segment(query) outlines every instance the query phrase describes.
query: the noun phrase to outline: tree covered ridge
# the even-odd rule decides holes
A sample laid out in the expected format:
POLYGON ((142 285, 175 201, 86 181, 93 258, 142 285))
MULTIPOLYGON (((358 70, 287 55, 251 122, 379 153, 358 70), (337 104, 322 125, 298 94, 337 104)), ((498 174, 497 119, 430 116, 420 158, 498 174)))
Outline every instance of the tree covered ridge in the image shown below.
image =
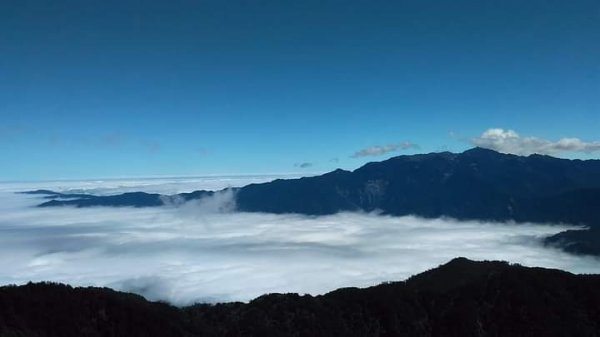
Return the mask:
POLYGON ((245 303, 199 304, 179 309, 164 303, 150 302, 139 296, 103 288, 75 288, 65 285, 49 283, 32 283, 21 286, 7 286, 0 288, 0 336, 275 336, 522 336, 600 336, 600 275, 576 275, 556 270, 524 267, 496 261, 476 262, 459 257, 446 264, 401 282, 391 282, 368 288, 344 288, 319 296, 291 294, 268 294, 245 303))

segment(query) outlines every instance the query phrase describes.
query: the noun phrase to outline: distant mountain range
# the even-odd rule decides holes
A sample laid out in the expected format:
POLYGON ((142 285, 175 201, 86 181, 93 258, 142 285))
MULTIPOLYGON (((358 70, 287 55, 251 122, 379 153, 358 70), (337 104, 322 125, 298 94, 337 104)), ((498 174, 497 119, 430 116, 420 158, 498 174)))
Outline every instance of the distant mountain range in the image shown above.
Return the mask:
POLYGON ((287 336, 333 337, 440 336, 554 336, 600 336, 600 275, 576 275, 556 270, 524 267, 503 262, 474 262, 460 257, 437 268, 412 277, 404 282, 392 282, 365 289, 350 288, 340 289, 321 296, 290 294, 271 294, 262 296, 248 303, 201 304, 180 308, 157 302, 149 302, 140 296, 118 292, 105 288, 74 288, 65 285, 44 283, 0 287, 0 336, 59 336, 63 337, 136 336, 272 337, 287 336))
MULTIPOLYGON (((597 243, 600 239, 600 160, 569 160, 540 155, 520 156, 499 153, 488 149, 476 148, 458 154, 446 152, 393 157, 385 161, 369 163, 353 171, 337 170, 318 176, 295 179, 284 179, 232 189, 238 210, 247 212, 296 213, 311 215, 322 215, 345 211, 377 211, 393 215, 416 215, 430 218, 444 216, 460 219, 499 221, 566 223, 589 226, 593 230, 569 231, 548 239, 547 243, 559 245, 569 251, 577 253, 600 254, 597 243)), ((97 196, 81 194, 63 194, 51 191, 38 190, 25 193, 43 194, 48 200, 39 207, 60 206, 125 206, 142 207, 159 206, 174 200, 192 200, 209 196, 219 192, 200 191, 169 196, 139 192, 108 196, 97 196)))

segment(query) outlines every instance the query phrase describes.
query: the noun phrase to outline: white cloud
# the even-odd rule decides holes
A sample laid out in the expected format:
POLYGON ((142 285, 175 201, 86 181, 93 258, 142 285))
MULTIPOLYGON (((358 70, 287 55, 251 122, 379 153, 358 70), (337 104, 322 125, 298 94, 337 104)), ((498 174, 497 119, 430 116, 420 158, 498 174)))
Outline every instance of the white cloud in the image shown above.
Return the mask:
POLYGON ((224 206, 231 205, 232 194, 219 194, 217 198, 190 203, 177 207, 137 208, 30 208, 38 201, 29 196, 0 191, 0 284, 47 280, 79 285, 107 286, 126 291, 134 291, 154 300, 161 299, 177 304, 186 304, 196 301, 217 301, 248 300, 264 293, 275 292, 323 293, 341 287, 375 285, 383 281, 400 280, 460 256, 476 259, 500 259, 532 266, 554 267, 577 272, 600 273, 600 261, 594 258, 573 256, 541 245, 540 238, 562 231, 568 227, 536 224, 495 224, 484 222, 385 216, 375 214, 347 213, 318 217, 232 212, 224 206))
POLYGON ((386 154, 392 152, 414 148, 418 148, 418 145, 408 142, 401 142, 403 143, 390 144, 381 146, 377 145, 369 147, 357 151, 350 157, 357 158, 369 156, 378 156, 386 154))
POLYGON ((497 128, 492 128, 485 131, 482 135, 471 140, 473 145, 494 150, 505 153, 520 155, 540 154, 551 155, 556 155, 571 152, 590 153, 600 151, 600 142, 586 142, 576 138, 562 138, 557 141, 552 141, 535 137, 526 137, 520 136, 516 131, 497 128))

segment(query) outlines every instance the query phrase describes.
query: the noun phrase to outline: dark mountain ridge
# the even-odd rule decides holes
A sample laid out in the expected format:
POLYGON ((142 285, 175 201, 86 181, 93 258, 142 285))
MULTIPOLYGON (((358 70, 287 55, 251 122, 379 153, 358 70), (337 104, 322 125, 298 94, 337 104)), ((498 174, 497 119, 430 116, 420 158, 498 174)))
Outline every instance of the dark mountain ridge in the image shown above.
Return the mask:
MULTIPOLYGON (((380 162, 371 162, 353 171, 337 170, 318 176, 295 179, 278 179, 268 183, 252 184, 233 190, 238 211, 248 212, 293 213, 312 215, 333 214, 342 211, 379 211, 385 214, 398 215, 414 215, 433 218, 442 216, 468 220, 565 223, 596 227, 600 226, 600 160, 568 160, 539 155, 523 156, 504 154, 481 148, 475 148, 458 154, 448 152, 399 156, 380 162)), ((42 207, 71 205, 78 207, 101 206, 122 206, 145 207, 163 205, 171 200, 192 200, 210 196, 216 192, 200 191, 170 196, 137 192, 111 196, 83 196, 76 194, 46 193, 50 200, 39 205, 42 207)), ((577 236, 570 235, 560 240, 549 240, 555 244, 561 244, 571 251, 587 253, 592 251, 575 249, 586 245, 563 244, 575 238, 579 240, 585 239, 585 235, 577 236)), ((29 192, 43 194, 44 190, 29 192)))
POLYGON ((476 262, 459 257, 442 266, 412 277, 406 281, 387 283, 365 289, 351 288, 339 289, 324 295, 272 294, 262 296, 247 303, 199 304, 182 308, 176 308, 163 303, 148 302, 139 296, 115 291, 105 288, 74 288, 64 285, 44 283, 0 287, 0 336, 82 336, 261 336, 304 336, 309 337, 332 336, 512 336, 600 336, 600 275, 576 275, 556 270, 524 267, 496 261, 476 262))
POLYGON ((260 211, 274 213, 331 214, 340 211, 367 211, 379 210, 387 214, 398 215, 417 215, 427 217, 445 216, 462 219, 569 222, 588 224, 600 218, 600 209, 588 206, 600 206, 600 168, 600 161, 574 161, 542 156, 523 157, 498 153, 490 150, 477 148, 458 154, 445 152, 420 155, 395 157, 385 161, 369 163, 353 172, 338 170, 320 176, 290 180, 279 180, 268 183, 250 185, 240 189, 237 194, 238 210, 251 212, 260 211), (571 203, 566 210, 556 207, 575 197, 592 204, 581 208, 579 203, 571 203))

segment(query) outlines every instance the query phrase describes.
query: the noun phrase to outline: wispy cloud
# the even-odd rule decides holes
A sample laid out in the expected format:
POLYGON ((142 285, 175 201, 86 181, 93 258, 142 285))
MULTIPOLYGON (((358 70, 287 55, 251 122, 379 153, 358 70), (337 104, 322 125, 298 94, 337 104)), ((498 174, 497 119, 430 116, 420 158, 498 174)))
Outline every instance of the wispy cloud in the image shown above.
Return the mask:
POLYGON ((161 144, 159 142, 153 141, 147 141, 149 142, 144 142, 143 145, 146 150, 151 153, 157 153, 159 152, 161 148, 161 144))
POLYGON ((295 162, 294 167, 303 168, 308 168, 313 166, 313 164, 309 162, 302 162, 300 163, 296 163, 295 162))
POLYGON ((384 145, 379 145, 371 146, 357 151, 350 157, 357 158, 369 156, 378 156, 397 151, 411 149, 416 149, 420 147, 416 144, 408 142, 403 142, 399 143, 384 145))
POLYGON ((471 139, 473 145, 494 150, 505 153, 520 155, 540 154, 551 155, 555 155, 563 153, 585 153, 600 152, 600 141, 586 142, 578 138, 562 138, 556 141, 553 141, 535 137, 527 136, 522 136, 513 130, 507 130, 500 128, 492 128, 485 131, 481 136, 471 139))
POLYGON ((98 144, 103 146, 112 147, 119 147, 125 144, 126 140, 126 139, 125 135, 120 132, 111 132, 113 133, 108 133, 103 135, 98 138, 98 144))
POLYGON ((207 156, 211 154, 211 152, 208 148, 199 146, 201 147, 197 147, 195 150, 196 153, 202 156, 207 156))
POLYGON ((19 125, 0 125, 0 140, 12 140, 18 138, 19 136, 23 136, 27 134, 27 128, 19 125))

